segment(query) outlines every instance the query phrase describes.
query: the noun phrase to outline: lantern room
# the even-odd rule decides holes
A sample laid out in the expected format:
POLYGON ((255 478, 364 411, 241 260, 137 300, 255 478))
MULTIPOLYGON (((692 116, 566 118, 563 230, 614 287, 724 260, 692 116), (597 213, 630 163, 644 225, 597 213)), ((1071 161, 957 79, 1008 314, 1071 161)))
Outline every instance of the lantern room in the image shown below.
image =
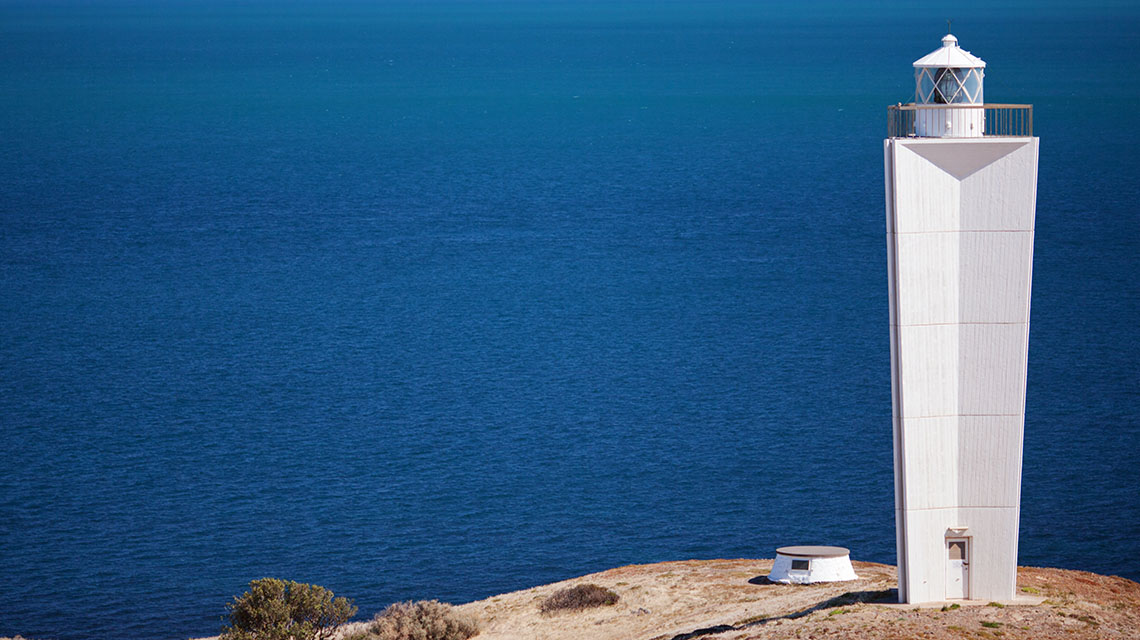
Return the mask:
POLYGON ((948 34, 941 39, 942 46, 913 63, 916 82, 916 95, 915 134, 920 137, 981 137, 984 132, 984 120, 983 85, 985 62, 959 47, 957 37, 948 34))

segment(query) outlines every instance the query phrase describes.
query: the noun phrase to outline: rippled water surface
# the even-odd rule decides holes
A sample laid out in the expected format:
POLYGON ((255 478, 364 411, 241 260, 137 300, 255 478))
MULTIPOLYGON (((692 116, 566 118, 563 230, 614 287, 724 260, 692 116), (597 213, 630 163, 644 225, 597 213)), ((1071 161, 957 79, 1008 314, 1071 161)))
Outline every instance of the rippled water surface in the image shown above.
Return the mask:
MULTIPOLYGON (((859 559, 894 563, 882 155, 885 106, 912 97, 911 62, 938 45, 945 16, 887 7, 873 14, 834 4, 444 1, 432 3, 10 2, 0 2, 0 523, 0 635, 70 638, 172 638, 217 633, 226 600, 266 574, 325 585, 356 600, 365 616, 400 598, 466 601, 619 565, 672 559, 769 556, 782 543, 841 543, 859 559)), ((1034 103, 1041 153, 1022 500, 1021 561, 1140 577, 1140 392, 1137 381, 1139 168, 1133 112, 1140 99, 1131 9, 1044 9, 1034 15, 981 8, 953 25, 962 45, 987 60, 987 100, 1034 103)))

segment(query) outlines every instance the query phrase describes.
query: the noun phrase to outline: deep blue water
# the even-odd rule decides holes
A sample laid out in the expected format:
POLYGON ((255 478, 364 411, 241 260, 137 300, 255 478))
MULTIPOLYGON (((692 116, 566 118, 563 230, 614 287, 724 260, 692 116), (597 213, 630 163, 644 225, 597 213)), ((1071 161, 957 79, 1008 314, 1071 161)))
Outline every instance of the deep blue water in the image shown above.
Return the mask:
POLYGON ((987 100, 1033 103, 1041 150, 1022 500, 1021 562, 1140 577, 1139 165, 1137 11, 1124 5, 966 8, 959 17, 901 2, 859 8, 837 3, 447 2, 18 2, 0 1, 0 428, 0 635, 70 638, 172 638, 217 633, 225 601, 265 574, 324 585, 355 599, 364 617, 401 598, 466 601, 624 564, 688 558, 770 557, 779 544, 817 542, 850 546, 856 559, 895 562, 882 159, 886 106, 912 97, 911 62, 937 46, 949 16, 964 47, 987 60, 987 100))

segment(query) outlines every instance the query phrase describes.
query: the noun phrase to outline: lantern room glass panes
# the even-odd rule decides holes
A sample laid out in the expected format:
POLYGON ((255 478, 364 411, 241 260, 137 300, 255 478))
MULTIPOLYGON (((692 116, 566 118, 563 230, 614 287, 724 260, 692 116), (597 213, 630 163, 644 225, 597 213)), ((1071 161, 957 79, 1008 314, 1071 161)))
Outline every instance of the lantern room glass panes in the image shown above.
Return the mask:
POLYGON ((916 102, 923 103, 927 103, 931 102, 931 97, 935 90, 935 86, 933 76, 927 72, 927 69, 918 69, 918 82, 916 102))
POLYGON ((927 68, 916 68, 916 102, 923 104, 980 104, 982 100, 982 68, 927 68))
POLYGON ((967 97, 966 102, 975 103, 982 103, 982 84, 981 79, 982 69, 958 69, 959 72, 963 71, 967 72, 962 80, 962 87, 967 97))

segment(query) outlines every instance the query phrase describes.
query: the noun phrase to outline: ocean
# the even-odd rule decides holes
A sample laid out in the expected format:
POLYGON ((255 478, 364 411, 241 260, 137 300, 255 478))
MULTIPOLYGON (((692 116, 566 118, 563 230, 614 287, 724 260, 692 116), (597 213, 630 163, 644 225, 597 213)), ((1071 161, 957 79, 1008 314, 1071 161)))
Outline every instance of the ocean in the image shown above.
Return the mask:
POLYGON ((0 585, 0 635, 60 638, 181 638, 218 633, 228 600, 265 575, 325 585, 370 616, 396 600, 431 598, 460 603, 626 564, 693 558, 770 557, 785 543, 849 546, 855 559, 895 563, 882 149, 887 105, 913 98, 912 61, 938 47, 949 17, 962 46, 987 61, 986 101, 1033 103, 1035 132, 1041 139, 1022 493, 1020 562, 1140 577, 1140 277, 1138 9, 1128 3, 964 3, 958 16, 921 3, 444 0, 368 2, 0 0, 0 585))

